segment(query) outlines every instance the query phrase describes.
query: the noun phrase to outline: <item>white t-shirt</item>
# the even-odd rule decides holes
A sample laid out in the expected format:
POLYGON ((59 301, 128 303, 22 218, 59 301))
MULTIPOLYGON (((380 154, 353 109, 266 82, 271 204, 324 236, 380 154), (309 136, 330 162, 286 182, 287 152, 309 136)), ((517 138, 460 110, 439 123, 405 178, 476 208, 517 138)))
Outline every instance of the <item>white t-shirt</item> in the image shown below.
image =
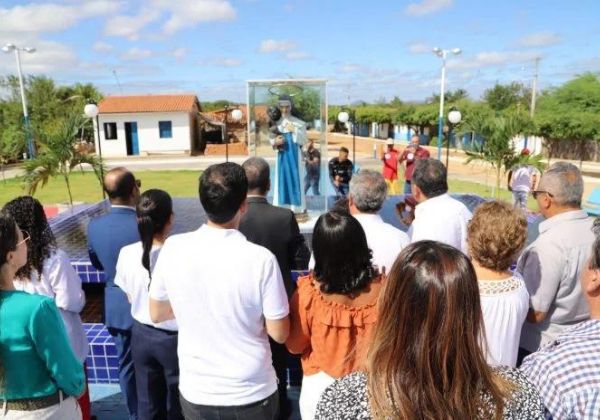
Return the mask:
POLYGON ((178 352, 180 371, 180 392, 185 399, 193 404, 220 406, 246 405, 268 397, 276 391, 277 385, 264 319, 277 320, 285 318, 289 312, 288 300, 275 256, 265 248, 251 243, 237 230, 216 228, 205 224, 196 231, 170 237, 165 243, 156 264, 150 289, 150 298, 161 301, 169 300, 179 327, 178 352))
POLYGON ((381 270, 384 266, 386 273, 389 273, 393 264, 401 250, 409 244, 410 240, 407 234, 396 228, 390 224, 384 222, 379 214, 368 214, 363 213, 354 215, 361 225, 366 235, 368 245, 373 254, 373 263, 381 270))
POLYGON ((512 367, 516 366, 521 330, 529 309, 529 295, 522 277, 517 272, 511 277, 500 280, 479 280, 480 297, 487 342, 487 350, 486 359, 490 365, 503 365, 512 367))
MULTIPOLYGON (((131 302, 131 313, 133 318, 138 322, 158 328, 173 331, 178 330, 176 320, 170 320, 159 323, 153 323, 150 316, 148 291, 150 280, 148 272, 143 266, 141 262, 143 249, 141 241, 126 246, 121 249, 116 267, 115 284, 123 290, 128 296, 131 302)), ((153 247, 150 253, 150 266, 152 271, 162 247, 153 247)))
POLYGON ((463 203, 451 197, 447 194, 443 194, 419 203, 416 207, 415 212, 415 218, 409 230, 412 243, 422 240, 435 240, 453 246, 468 255, 467 236, 467 231, 468 223, 472 217, 471 213, 463 203))
POLYGON ((38 294, 53 298, 60 312, 71 346, 76 357, 82 364, 85 362, 89 349, 87 338, 80 317, 80 313, 85 305, 85 295, 82 289, 81 279, 72 267, 70 259, 64 251, 58 249, 44 260, 41 278, 34 269, 30 281, 13 280, 14 288, 31 294, 38 294))
POLYGON ((529 192, 531 188, 531 183, 532 177, 535 173, 535 169, 531 166, 521 166, 514 170, 512 174, 511 183, 511 187, 513 191, 529 192))

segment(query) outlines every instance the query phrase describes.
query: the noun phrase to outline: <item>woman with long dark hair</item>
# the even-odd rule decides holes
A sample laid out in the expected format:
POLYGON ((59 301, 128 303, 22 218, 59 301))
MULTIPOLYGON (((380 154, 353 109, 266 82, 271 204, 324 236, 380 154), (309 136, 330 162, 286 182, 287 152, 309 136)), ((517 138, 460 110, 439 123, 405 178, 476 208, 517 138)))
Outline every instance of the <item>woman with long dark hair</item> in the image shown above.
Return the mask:
POLYGON ((486 362, 485 355, 480 346, 484 332, 477 278, 468 257, 453 247, 435 241, 420 241, 410 245, 401 252, 390 272, 379 302, 378 320, 366 360, 365 372, 351 374, 333 384, 323 394, 317 408, 317 419, 492 419, 543 419, 543 408, 539 395, 533 386, 519 371, 508 368, 492 368, 486 362))
MULTIPOLYGON (((21 196, 10 201, 4 206, 4 210, 11 214, 22 231, 28 232, 30 237, 28 249, 28 261, 17 273, 13 284, 17 290, 48 296, 53 299, 63 319, 73 352, 83 366, 89 350, 89 346, 80 315, 85 303, 85 298, 80 277, 74 269, 67 254, 57 247, 56 240, 47 220, 43 207, 38 200, 30 196, 21 196)), ((91 408, 88 387, 79 400, 84 420, 88 420, 91 416, 91 408)))
POLYGON ((152 272, 162 246, 170 233, 173 221, 173 209, 172 200, 167 192, 157 189, 150 189, 141 194, 136 209, 138 228, 141 240, 121 249, 116 268, 115 282, 127 295, 131 303, 131 311, 134 322, 132 333, 132 358, 134 363, 138 402, 138 413, 141 419, 182 419, 178 388, 179 378, 177 351, 178 330, 175 319, 159 323, 153 323, 150 317, 148 292, 152 276, 152 272))
POLYGON ((286 343, 290 352, 300 354, 304 375, 300 400, 300 410, 303 419, 312 419, 322 391, 336 379, 357 370, 368 345, 369 338, 376 321, 376 304, 382 284, 381 277, 373 265, 365 234, 359 222, 346 211, 332 211, 321 216, 316 223, 313 235, 314 270, 309 275, 298 280, 298 288, 291 300, 290 317, 290 335, 286 343))
POLYGON ((81 419, 81 411, 75 398, 83 393, 85 388, 85 380, 82 365, 75 356, 68 341, 63 322, 54 301, 46 296, 18 291, 14 288, 13 280, 20 268, 27 264, 27 243, 30 237, 20 229, 11 215, 3 211, 0 215, 0 399, 2 403, 2 419, 46 419, 77 420, 81 419))

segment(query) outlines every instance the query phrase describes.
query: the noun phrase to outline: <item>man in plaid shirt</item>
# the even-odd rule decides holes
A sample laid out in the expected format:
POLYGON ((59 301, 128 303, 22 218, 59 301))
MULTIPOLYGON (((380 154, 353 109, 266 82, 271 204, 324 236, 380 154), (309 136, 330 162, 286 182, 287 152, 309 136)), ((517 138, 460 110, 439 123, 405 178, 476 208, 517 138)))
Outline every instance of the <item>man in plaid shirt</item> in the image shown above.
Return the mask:
POLYGON ((538 389, 546 408, 548 419, 600 419, 600 235, 600 218, 594 222, 594 231, 597 235, 589 261, 581 277, 581 288, 590 309, 590 319, 576 325, 542 348, 524 359, 521 369, 538 389))

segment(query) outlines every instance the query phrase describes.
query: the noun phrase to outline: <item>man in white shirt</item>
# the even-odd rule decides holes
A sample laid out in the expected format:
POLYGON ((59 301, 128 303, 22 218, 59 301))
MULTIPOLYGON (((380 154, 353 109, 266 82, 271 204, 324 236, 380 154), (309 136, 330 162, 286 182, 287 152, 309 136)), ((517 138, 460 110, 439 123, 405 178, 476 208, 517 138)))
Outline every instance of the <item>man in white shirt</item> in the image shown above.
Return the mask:
POLYGON ((509 185, 513 195, 514 208, 527 209, 527 200, 529 193, 533 190, 537 180, 537 171, 532 165, 522 165, 515 168, 511 172, 509 185))
POLYGON ((389 272, 397 256, 400 252, 410 241, 407 234, 389 224, 384 222, 379 214, 387 195, 387 183, 380 173, 369 170, 362 170, 353 176, 350 182, 349 195, 349 211, 358 220, 366 234, 368 245, 373 254, 373 263, 381 270, 389 272))
POLYGON ((417 161, 412 180, 412 195, 418 203, 415 210, 415 218, 409 231, 412 243, 422 240, 435 240, 453 246, 466 254, 468 253, 467 240, 467 227, 472 215, 464 204, 448 195, 447 171, 442 162, 434 159, 422 159, 417 161))
POLYGON ((175 316, 179 327, 178 353, 180 368, 180 388, 182 411, 186 419, 213 418, 275 419, 278 411, 277 380, 272 364, 268 336, 280 343, 285 342, 289 333, 288 302, 280 271, 274 255, 265 248, 251 243, 237 230, 242 216, 246 210, 247 178, 241 166, 233 163, 211 165, 201 176, 199 190, 201 202, 209 221, 196 231, 171 237, 165 243, 156 264, 150 288, 150 314, 153 322, 161 322, 175 316))

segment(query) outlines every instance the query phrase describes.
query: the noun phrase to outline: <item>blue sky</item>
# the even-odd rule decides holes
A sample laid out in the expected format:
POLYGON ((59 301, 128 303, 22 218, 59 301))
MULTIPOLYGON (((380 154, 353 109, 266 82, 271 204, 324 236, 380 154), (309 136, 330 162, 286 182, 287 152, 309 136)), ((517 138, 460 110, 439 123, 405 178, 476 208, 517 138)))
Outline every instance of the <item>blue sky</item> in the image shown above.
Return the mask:
MULTIPOLYGON (((517 81, 530 84, 534 73, 534 58, 540 56, 540 84, 542 88, 560 84, 574 75, 589 71, 600 72, 600 3, 596 0, 503 0, 412 0, 408 1, 328 0, 79 0, 12 1, 0 0, 0 45, 9 42, 39 49, 35 54, 23 54, 23 68, 26 73, 47 74, 61 83, 93 82, 106 94, 119 94, 115 71, 125 93, 194 92, 203 100, 227 99, 244 101, 247 80, 294 77, 327 79, 329 103, 343 103, 360 99, 370 101, 398 96, 404 100, 422 100, 439 90, 440 60, 431 51, 431 47, 462 48, 463 54, 448 61, 448 89, 465 88, 474 99, 496 82, 517 81)), ((15 73, 14 57, 0 53, 0 75, 15 73)))

